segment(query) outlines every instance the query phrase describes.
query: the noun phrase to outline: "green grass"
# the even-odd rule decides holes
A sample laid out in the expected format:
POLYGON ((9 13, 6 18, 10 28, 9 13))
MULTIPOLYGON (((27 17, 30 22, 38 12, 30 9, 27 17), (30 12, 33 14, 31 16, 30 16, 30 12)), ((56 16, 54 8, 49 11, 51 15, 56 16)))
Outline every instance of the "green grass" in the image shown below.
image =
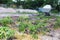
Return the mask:
POLYGON ((60 17, 58 16, 56 16, 56 21, 54 27, 55 29, 60 28, 60 17))
POLYGON ((51 13, 56 14, 58 14, 58 11, 56 10, 52 10, 51 13))

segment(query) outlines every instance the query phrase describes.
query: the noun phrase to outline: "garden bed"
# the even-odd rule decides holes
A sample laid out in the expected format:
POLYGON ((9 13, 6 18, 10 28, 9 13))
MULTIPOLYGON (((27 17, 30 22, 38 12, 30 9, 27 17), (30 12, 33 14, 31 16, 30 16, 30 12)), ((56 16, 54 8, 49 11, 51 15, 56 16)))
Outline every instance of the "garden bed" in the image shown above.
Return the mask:
MULTIPOLYGON (((21 40, 25 40, 23 39, 30 40, 35 40, 33 39, 37 40, 40 40, 41 38, 37 36, 43 34, 44 34, 44 35, 51 31, 52 29, 53 31, 55 27, 56 30, 57 26, 58 26, 59 29, 59 24, 60 20, 59 22, 60 18, 59 20, 60 17, 48 16, 38 16, 32 17, 32 19, 29 17, 19 16, 21 17, 9 17, 1 18, 0 21, 0 25, 3 29, 3 27, 7 28, 5 27, 10 28, 7 30, 11 29, 11 31, 14 30, 14 32, 15 33, 11 32, 15 35, 8 37, 7 36, 7 40, 12 39, 21 40), (35 20, 32 20, 33 19, 35 20), (57 23, 57 24, 56 25, 56 23, 57 23), (11 38, 11 37, 12 37, 13 38, 11 38)), ((3 35, 0 35, 1 36, 2 36, 1 39, 4 39, 5 38, 3 35), (4 38, 2 38, 3 36, 4 38)), ((4 29, 4 31, 5 31, 5 30, 4 29)), ((2 32, 2 31, 1 30, 1 32, 2 32)))

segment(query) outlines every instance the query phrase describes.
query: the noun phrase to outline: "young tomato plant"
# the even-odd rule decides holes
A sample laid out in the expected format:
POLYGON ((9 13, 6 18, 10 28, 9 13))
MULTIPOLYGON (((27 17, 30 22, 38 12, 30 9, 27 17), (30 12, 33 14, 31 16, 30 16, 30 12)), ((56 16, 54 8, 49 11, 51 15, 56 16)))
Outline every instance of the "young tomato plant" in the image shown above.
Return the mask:
POLYGON ((4 26, 8 25, 6 24, 10 24, 14 21, 9 17, 4 18, 0 19, 0 24, 2 24, 4 26))
POLYGON ((14 31, 10 29, 7 27, 0 27, 0 39, 6 39, 13 36, 14 35, 14 31))

